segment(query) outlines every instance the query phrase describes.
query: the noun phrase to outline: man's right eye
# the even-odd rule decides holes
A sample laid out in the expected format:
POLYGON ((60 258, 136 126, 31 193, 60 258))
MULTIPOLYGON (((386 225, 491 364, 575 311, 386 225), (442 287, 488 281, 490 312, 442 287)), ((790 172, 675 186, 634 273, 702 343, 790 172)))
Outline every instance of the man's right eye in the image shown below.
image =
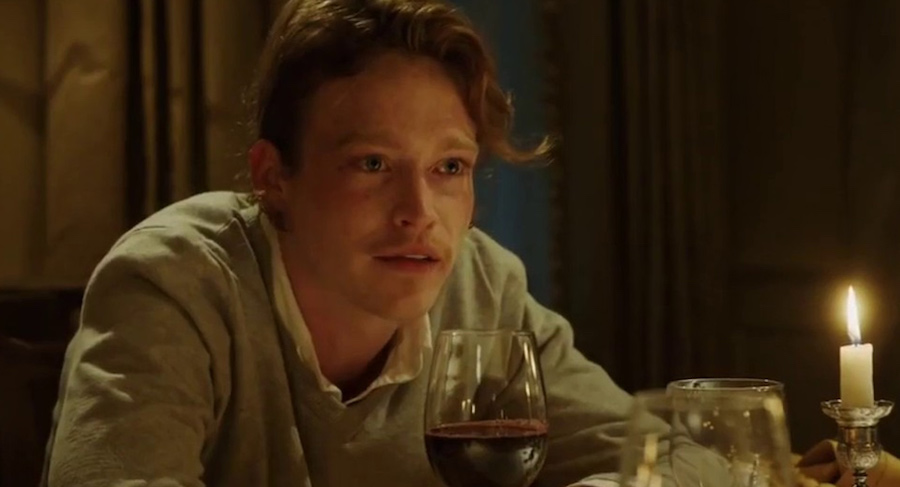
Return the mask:
POLYGON ((361 160, 359 163, 361 169, 366 172, 379 172, 384 170, 385 166, 384 162, 382 158, 377 156, 370 156, 361 160))

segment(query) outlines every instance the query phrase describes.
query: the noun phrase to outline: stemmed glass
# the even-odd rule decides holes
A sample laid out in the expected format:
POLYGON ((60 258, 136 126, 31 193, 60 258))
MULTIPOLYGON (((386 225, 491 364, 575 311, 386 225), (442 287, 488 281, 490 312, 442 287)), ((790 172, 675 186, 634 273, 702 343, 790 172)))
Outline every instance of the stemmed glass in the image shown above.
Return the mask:
POLYGON ((778 395, 784 402, 784 383, 775 380, 755 378, 693 378, 671 381, 667 387, 667 391, 691 395, 733 393, 758 393, 763 394, 772 393, 778 395))
POLYGON ((667 391, 643 391, 636 394, 627 429, 627 437, 622 452, 620 471, 623 486, 638 487, 676 486, 681 487, 707 486, 726 487, 786 487, 794 485, 789 439, 782 398, 775 392, 728 390, 719 391, 709 390, 701 394, 687 394, 671 389, 667 391))
POLYGON ((526 487, 533 482, 545 461, 547 446, 547 421, 544 388, 538 354, 533 334, 529 332, 502 330, 448 330, 440 333, 436 341, 429 382, 425 413, 425 444, 431 466, 448 487, 526 487))

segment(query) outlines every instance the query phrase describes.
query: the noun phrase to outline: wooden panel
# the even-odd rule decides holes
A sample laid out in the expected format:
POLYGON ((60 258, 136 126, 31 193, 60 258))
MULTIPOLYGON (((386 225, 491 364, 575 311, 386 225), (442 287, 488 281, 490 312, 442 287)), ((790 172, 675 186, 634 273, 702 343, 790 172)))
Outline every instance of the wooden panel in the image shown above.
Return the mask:
POLYGON ((76 312, 81 300, 81 290, 59 293, 40 292, 0 293, 0 389, 2 396, 0 403, 0 486, 22 486, 37 485, 41 473, 45 448, 51 424, 51 412, 56 400, 60 374, 66 344, 74 330, 76 312))
POLYGON ((42 55, 43 35, 41 30, 43 2, 28 0, 0 1, 0 143, 4 152, 0 162, 0 221, 4 222, 4 233, 0 249, 0 287, 20 286, 35 266, 35 247, 39 237, 39 217, 41 206, 41 191, 40 176, 43 172, 42 149, 43 137, 42 92, 42 55))
POLYGON ((47 126, 45 187, 46 215, 46 252, 40 281, 43 285, 58 287, 83 285, 98 262, 124 230, 124 177, 126 114, 126 2, 48 0, 46 32, 46 68, 47 126))

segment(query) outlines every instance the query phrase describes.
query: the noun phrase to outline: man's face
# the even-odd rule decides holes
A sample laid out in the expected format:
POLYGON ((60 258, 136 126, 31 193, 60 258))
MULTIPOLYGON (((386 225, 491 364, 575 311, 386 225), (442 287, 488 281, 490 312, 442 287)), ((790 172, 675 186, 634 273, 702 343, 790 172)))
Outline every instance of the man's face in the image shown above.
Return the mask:
POLYGON ((307 289, 334 305, 345 306, 389 320, 402 321, 421 317, 433 304, 449 272, 473 214, 474 201, 472 171, 477 158, 476 129, 467 112, 458 89, 440 65, 431 59, 387 52, 372 59, 360 74, 327 82, 316 91, 306 108, 299 154, 299 168, 284 184, 284 217, 288 232, 281 237, 288 271, 295 288, 307 289))

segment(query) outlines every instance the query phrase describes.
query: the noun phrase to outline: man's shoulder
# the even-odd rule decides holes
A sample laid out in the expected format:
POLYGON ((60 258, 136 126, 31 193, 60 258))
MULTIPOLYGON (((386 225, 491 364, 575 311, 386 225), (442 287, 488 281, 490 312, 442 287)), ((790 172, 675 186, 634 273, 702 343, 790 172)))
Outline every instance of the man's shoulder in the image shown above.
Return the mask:
POLYGON ((186 233, 197 233, 207 235, 215 234, 224 226, 230 223, 243 212, 248 210, 254 205, 247 195, 239 193, 222 191, 202 193, 174 203, 154 213, 133 228, 132 232, 139 231, 149 228, 166 228, 180 230, 186 233))
POLYGON ((440 296, 431 310, 432 321, 438 328, 446 326, 464 328, 498 326, 505 308, 513 309, 527 291, 527 285, 524 266, 517 256, 484 232, 473 228, 462 243, 452 272, 447 280, 440 296))
POLYGON ((486 268, 492 271, 503 273, 524 271, 524 267, 520 258, 510 250, 506 248, 482 230, 473 227, 465 239, 460 249, 459 262, 463 264, 475 265, 486 268))
POLYGON ((463 287, 486 288, 493 293, 499 293, 503 287, 507 286, 511 280, 525 282, 525 268, 520 258, 483 231, 473 227, 463 242, 453 271, 447 284, 452 287, 463 287))
POLYGON ((197 195, 175 203, 153 214, 128 231, 118 240, 97 268, 116 264, 152 268, 158 271, 170 269, 186 273, 199 271, 202 264, 229 259, 236 246, 247 246, 241 230, 236 239, 232 228, 245 226, 253 214, 250 210, 253 204, 245 195, 229 192, 212 192, 197 195))

